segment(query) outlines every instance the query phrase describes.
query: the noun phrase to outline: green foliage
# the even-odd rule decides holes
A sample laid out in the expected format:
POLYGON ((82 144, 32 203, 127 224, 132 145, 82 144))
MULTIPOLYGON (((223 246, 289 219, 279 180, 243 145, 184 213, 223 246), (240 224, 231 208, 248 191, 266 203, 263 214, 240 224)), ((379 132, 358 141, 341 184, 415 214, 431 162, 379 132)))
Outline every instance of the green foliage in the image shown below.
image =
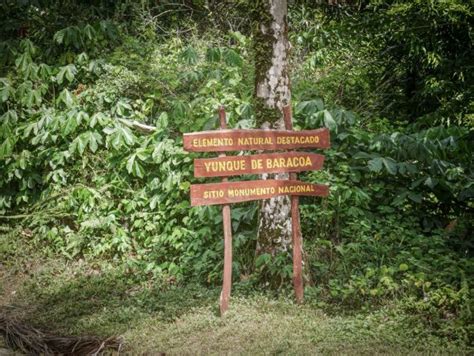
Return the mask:
MULTIPOLYGON (((73 258, 84 256, 107 258, 121 258, 128 267, 145 275, 159 276, 168 274, 178 279, 193 276, 213 284, 220 280, 222 243, 219 239, 222 221, 217 208, 190 208, 188 195, 192 174, 192 157, 183 150, 179 132, 214 128, 217 122, 215 112, 220 102, 245 111, 251 93, 242 82, 242 56, 247 52, 245 46, 223 47, 218 43, 209 49, 204 42, 196 40, 190 45, 178 39, 161 45, 145 45, 143 58, 135 58, 135 70, 126 69, 129 59, 122 54, 140 43, 132 37, 122 37, 124 44, 109 55, 94 58, 96 42, 83 39, 93 33, 92 27, 69 27, 54 33, 53 42, 85 51, 73 56, 65 66, 61 55, 55 63, 45 64, 30 40, 21 41, 19 47, 23 49, 8 76, 2 80, 2 143, 0 150, 2 175, 0 209, 4 215, 12 211, 36 211, 24 222, 34 231, 36 243, 46 250, 73 258), (134 127, 135 121, 157 126, 156 132, 144 135, 134 127), (219 55, 205 56, 211 50, 219 55)), ((236 235, 236 248, 246 251, 235 263, 235 275, 248 274, 253 262, 247 256, 254 242, 250 233, 256 210, 252 207, 233 210, 234 224, 240 230, 236 235)), ((231 123, 237 123, 240 118, 231 108, 229 114, 231 123)))
MULTIPOLYGON (((182 13, 165 12, 174 4, 143 2, 139 5, 120 1, 92 10, 81 3, 65 2, 64 8, 45 1, 45 17, 31 16, 26 34, 17 33, 24 21, 22 11, 17 20, 5 21, 0 48, 0 214, 1 229, 15 231, 44 255, 60 256, 73 261, 84 259, 102 260, 117 265, 139 282, 151 280, 166 284, 196 282, 212 285, 220 284, 222 269, 222 219, 219 207, 189 207, 189 186, 202 180, 193 178, 192 161, 195 156, 182 150, 182 132, 217 129, 216 108, 224 103, 231 128, 254 128, 257 122, 252 108, 253 76, 252 49, 245 22, 230 16, 226 25, 216 16, 214 22, 235 28, 224 34, 202 29, 202 22, 184 21, 182 13), (64 15, 73 11, 81 15, 71 22, 64 15), (157 128, 145 133, 137 123, 157 128), (162 13, 174 13, 166 20, 162 13)), ((441 336, 462 340, 469 340, 474 269, 472 258, 473 139, 470 108, 472 85, 467 37, 471 7, 454 0, 441 2, 360 2, 360 8, 344 8, 344 12, 313 7, 301 0, 291 9, 294 129, 330 128, 332 148, 326 151, 325 170, 301 174, 301 180, 331 185, 331 193, 328 199, 301 198, 301 214, 306 256, 305 273, 308 301, 322 305, 364 308, 397 299, 404 311, 433 326, 441 336), (415 75, 415 85, 410 91, 405 87, 415 75)), ((234 255, 233 276, 241 290, 267 287, 283 291, 291 285, 291 251, 254 258, 257 203, 232 206, 234 255)), ((33 4, 19 1, 12 9, 33 13, 33 4)), ((233 4, 229 13, 241 11, 245 3, 233 4)), ((206 13, 204 2, 193 2, 194 8, 206 13)), ((209 8, 220 9, 223 5, 209 1, 209 8)))
POLYGON ((290 14, 297 30, 292 32, 293 41, 301 45, 300 56, 304 57, 307 69, 302 76, 311 76, 319 81, 319 92, 329 99, 371 117, 388 117, 394 120, 405 120, 423 122, 427 127, 434 123, 472 125, 472 97, 473 77, 471 72, 473 47, 471 42, 473 8, 471 3, 460 0, 438 1, 409 0, 393 1, 368 0, 359 2, 358 6, 349 3, 338 8, 332 7, 323 8, 306 4, 290 14))

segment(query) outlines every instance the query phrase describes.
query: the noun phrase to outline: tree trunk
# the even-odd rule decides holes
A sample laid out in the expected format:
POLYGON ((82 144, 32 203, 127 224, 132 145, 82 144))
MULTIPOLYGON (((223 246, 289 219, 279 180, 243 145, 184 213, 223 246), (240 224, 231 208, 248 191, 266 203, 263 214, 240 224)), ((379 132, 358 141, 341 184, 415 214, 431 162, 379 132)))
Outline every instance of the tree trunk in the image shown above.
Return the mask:
MULTIPOLYGON (((254 106, 257 126, 266 129, 284 129, 284 125, 282 108, 290 103, 291 96, 289 74, 288 53, 289 47, 287 17, 287 0, 257 0, 254 6, 254 28, 253 35, 254 39, 255 77, 254 106)), ((290 245, 291 239, 290 199, 286 196, 282 196, 262 201, 259 216, 257 247, 257 254, 268 253, 272 255, 280 251, 286 251, 290 245)), ((277 174, 274 179, 288 179, 288 174, 277 174)), ((263 179, 274 178, 264 174, 263 179)))

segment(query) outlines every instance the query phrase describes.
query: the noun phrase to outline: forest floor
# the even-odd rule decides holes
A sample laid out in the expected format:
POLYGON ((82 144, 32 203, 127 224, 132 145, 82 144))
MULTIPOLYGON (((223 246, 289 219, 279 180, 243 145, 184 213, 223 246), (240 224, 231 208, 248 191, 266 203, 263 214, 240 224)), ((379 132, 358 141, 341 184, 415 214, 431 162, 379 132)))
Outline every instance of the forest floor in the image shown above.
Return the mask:
POLYGON ((416 316, 401 313, 398 307, 393 304, 356 312, 331 311, 308 304, 300 306, 294 304, 290 295, 269 295, 247 290, 235 283, 230 309, 223 319, 218 314, 219 288, 194 285, 176 286, 168 284, 159 286, 154 283, 138 283, 111 264, 80 260, 72 262, 52 256, 46 259, 33 257, 35 252, 25 250, 0 238, 0 309, 24 322, 60 335, 96 335, 101 336, 120 335, 124 341, 124 350, 134 354, 156 354, 160 352, 171 354, 368 354, 470 354, 473 350, 435 335, 416 321, 416 316))

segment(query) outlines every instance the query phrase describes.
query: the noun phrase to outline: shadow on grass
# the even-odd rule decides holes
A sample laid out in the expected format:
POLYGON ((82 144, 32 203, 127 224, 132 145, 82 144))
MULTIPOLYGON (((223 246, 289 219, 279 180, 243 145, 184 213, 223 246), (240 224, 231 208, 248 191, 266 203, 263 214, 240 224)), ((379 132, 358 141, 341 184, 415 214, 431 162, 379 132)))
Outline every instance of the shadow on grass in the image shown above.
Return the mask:
POLYGON ((94 275, 79 275, 72 278, 56 277, 49 275, 44 275, 29 281, 20 294, 20 304, 25 306, 26 311, 24 320, 38 327, 69 334, 84 334, 105 335, 119 334, 150 317, 157 318, 166 322, 171 322, 183 314, 196 307, 208 306, 217 308, 219 289, 209 289, 196 284, 175 286, 151 285, 146 286, 134 282, 117 273, 94 275))

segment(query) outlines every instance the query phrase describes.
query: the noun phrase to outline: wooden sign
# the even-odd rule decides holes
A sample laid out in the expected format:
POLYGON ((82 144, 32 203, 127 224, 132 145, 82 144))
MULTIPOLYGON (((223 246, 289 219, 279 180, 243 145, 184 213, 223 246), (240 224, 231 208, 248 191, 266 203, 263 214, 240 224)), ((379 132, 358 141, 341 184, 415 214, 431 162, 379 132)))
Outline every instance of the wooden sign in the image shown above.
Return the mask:
POLYGON ((293 254, 293 282, 297 304, 303 302, 302 254, 302 245, 298 196, 328 196, 329 186, 302 182, 297 180, 297 172, 321 169, 325 158, 320 154, 301 152, 286 152, 240 156, 226 156, 224 151, 263 150, 285 150, 301 148, 330 148, 329 130, 325 128, 298 132, 292 131, 291 106, 287 105, 282 109, 286 130, 227 130, 225 110, 221 105, 219 110, 220 130, 183 134, 184 150, 196 152, 219 152, 219 158, 194 159, 194 172, 196 177, 222 177, 222 183, 197 184, 191 185, 191 206, 197 206, 222 204, 222 213, 224 232, 224 257, 223 284, 220 300, 220 311, 223 316, 229 305, 232 281, 232 229, 230 204, 234 203, 271 198, 280 195, 291 195, 291 215, 293 254), (225 177, 244 174, 262 174, 288 172, 290 180, 258 180, 231 182, 225 177))
POLYGON ((204 159, 194 159, 194 177, 217 177, 232 176, 244 174, 278 173, 283 172, 298 172, 314 170, 319 170, 323 167, 324 156, 319 154, 301 152, 286 152, 282 153, 263 154, 243 156, 232 156, 204 159))
POLYGON ((295 180, 256 180, 252 181, 245 181, 199 184, 191 185, 191 206, 209 205, 226 204, 265 199, 280 195, 328 196, 329 191, 328 186, 302 182, 295 180))
POLYGON ((330 148, 329 131, 326 127, 321 129, 301 131, 279 130, 265 130, 261 129, 251 130, 231 130, 207 131, 183 134, 184 150, 198 152, 215 152, 230 151, 253 150, 283 150, 301 148, 330 148))

